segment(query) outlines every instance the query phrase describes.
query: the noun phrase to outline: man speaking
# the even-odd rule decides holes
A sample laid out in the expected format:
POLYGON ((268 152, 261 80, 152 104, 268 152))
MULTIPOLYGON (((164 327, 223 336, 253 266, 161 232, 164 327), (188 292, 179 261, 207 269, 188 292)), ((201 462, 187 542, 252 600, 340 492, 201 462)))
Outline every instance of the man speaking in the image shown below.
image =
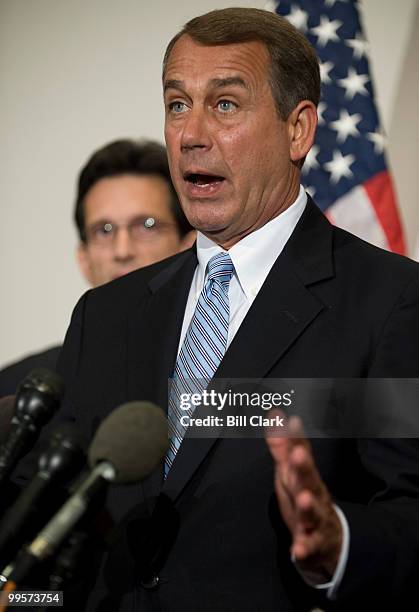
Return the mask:
POLYGON ((419 265, 380 250, 331 225, 300 186, 300 171, 315 136, 320 85, 318 61, 306 39, 281 17, 258 9, 229 9, 213 11, 190 21, 168 45, 163 66, 166 141, 172 178, 188 220, 198 231, 196 247, 86 293, 75 309, 59 366, 68 388, 65 412, 87 432, 115 406, 133 399, 150 400, 167 409, 173 433, 165 464, 140 486, 109 493, 109 509, 120 525, 85 608, 89 610, 260 612, 323 609, 385 609, 406 597, 419 572, 419 449, 415 441, 305 439, 299 423, 291 424, 291 437, 265 439, 194 439, 180 423, 176 392, 168 396, 168 378, 176 387, 196 378, 207 383, 222 378, 418 377, 419 365, 419 265))

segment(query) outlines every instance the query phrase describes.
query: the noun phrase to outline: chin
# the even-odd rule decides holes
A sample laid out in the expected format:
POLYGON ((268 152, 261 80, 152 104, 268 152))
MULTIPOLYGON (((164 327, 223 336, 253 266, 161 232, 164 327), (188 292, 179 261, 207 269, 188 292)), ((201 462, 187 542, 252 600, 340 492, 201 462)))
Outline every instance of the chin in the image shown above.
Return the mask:
POLYGON ((205 211, 189 210, 190 215, 185 213, 191 225, 198 231, 203 233, 216 232, 221 232, 228 228, 231 223, 226 217, 225 215, 217 214, 222 211, 214 211, 214 206, 209 210, 205 211), (201 213, 205 212, 205 214, 201 213))
POLYGON ((192 226, 201 231, 201 227, 220 229, 229 225, 235 216, 237 209, 232 202, 228 202, 224 199, 200 199, 190 200, 185 197, 182 201, 182 205, 183 211, 189 222, 192 226))

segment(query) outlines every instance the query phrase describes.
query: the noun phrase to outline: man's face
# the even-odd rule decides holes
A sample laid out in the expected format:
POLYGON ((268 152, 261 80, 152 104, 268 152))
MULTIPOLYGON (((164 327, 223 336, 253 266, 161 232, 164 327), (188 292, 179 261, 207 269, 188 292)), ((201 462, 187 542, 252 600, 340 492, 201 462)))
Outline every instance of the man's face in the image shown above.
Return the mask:
POLYGON ((153 263, 176 253, 181 248, 181 240, 170 205, 170 192, 165 179, 155 176, 126 175, 100 179, 88 192, 84 201, 84 212, 87 243, 81 243, 78 250, 79 262, 82 272, 90 284, 94 286, 101 285, 136 269, 153 263), (143 223, 151 216, 155 221, 154 227, 146 228, 143 223))
POLYGON ((165 117, 165 134, 172 178, 186 215, 192 225, 217 242, 227 248, 277 215, 294 201, 298 194, 299 170, 289 154, 293 133, 290 121, 281 120, 276 109, 269 82, 269 56, 266 47, 260 42, 207 46, 195 42, 185 34, 176 43, 170 55, 164 77, 165 117))

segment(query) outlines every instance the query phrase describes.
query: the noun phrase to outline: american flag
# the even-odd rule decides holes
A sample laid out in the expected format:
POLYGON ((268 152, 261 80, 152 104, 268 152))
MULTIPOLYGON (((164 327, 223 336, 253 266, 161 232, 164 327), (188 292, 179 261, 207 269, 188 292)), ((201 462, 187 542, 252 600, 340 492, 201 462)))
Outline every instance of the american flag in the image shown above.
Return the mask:
POLYGON ((316 140, 303 167, 303 184, 319 206, 333 223, 378 246, 400 253, 405 253, 405 245, 392 182, 387 166, 384 153, 385 138, 374 101, 373 88, 369 71, 368 46, 364 36, 358 12, 358 3, 354 0, 278 0, 272 8, 305 34, 319 56, 322 87, 322 95, 318 110, 319 124, 316 140))

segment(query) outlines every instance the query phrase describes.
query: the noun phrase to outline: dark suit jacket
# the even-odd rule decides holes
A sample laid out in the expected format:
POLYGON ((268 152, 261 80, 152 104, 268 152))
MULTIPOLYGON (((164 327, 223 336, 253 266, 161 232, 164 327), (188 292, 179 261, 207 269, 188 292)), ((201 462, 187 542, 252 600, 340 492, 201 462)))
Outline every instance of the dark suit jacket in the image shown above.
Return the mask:
MULTIPOLYGON (((164 485, 160 468, 139 486, 115 487, 109 493, 108 508, 119 527, 113 535, 98 578, 90 592, 87 610, 214 612, 272 612, 310 609, 320 602, 322 608, 334 607, 323 596, 302 581, 289 558, 289 535, 281 519, 273 491, 272 463, 264 439, 190 439, 186 436, 164 485)), ((419 370, 419 266, 410 260, 382 251, 329 224, 311 201, 285 248, 277 260, 219 367, 216 377, 418 377, 419 370)), ((100 420, 118 405, 129 400, 149 400, 167 408, 167 381, 173 371, 186 301, 197 261, 192 249, 87 293, 77 304, 65 342, 59 366, 69 389, 65 414, 91 435, 100 420)), ((312 440, 314 454, 322 477, 345 514, 351 530, 349 559, 335 609, 385 609, 388 602, 399 601, 419 576, 419 451, 415 440, 312 440)))
POLYGON ((0 371, 0 397, 15 394, 18 386, 30 371, 36 368, 45 368, 55 370, 59 354, 61 349, 59 345, 37 353, 32 354, 22 359, 7 366, 0 371))

